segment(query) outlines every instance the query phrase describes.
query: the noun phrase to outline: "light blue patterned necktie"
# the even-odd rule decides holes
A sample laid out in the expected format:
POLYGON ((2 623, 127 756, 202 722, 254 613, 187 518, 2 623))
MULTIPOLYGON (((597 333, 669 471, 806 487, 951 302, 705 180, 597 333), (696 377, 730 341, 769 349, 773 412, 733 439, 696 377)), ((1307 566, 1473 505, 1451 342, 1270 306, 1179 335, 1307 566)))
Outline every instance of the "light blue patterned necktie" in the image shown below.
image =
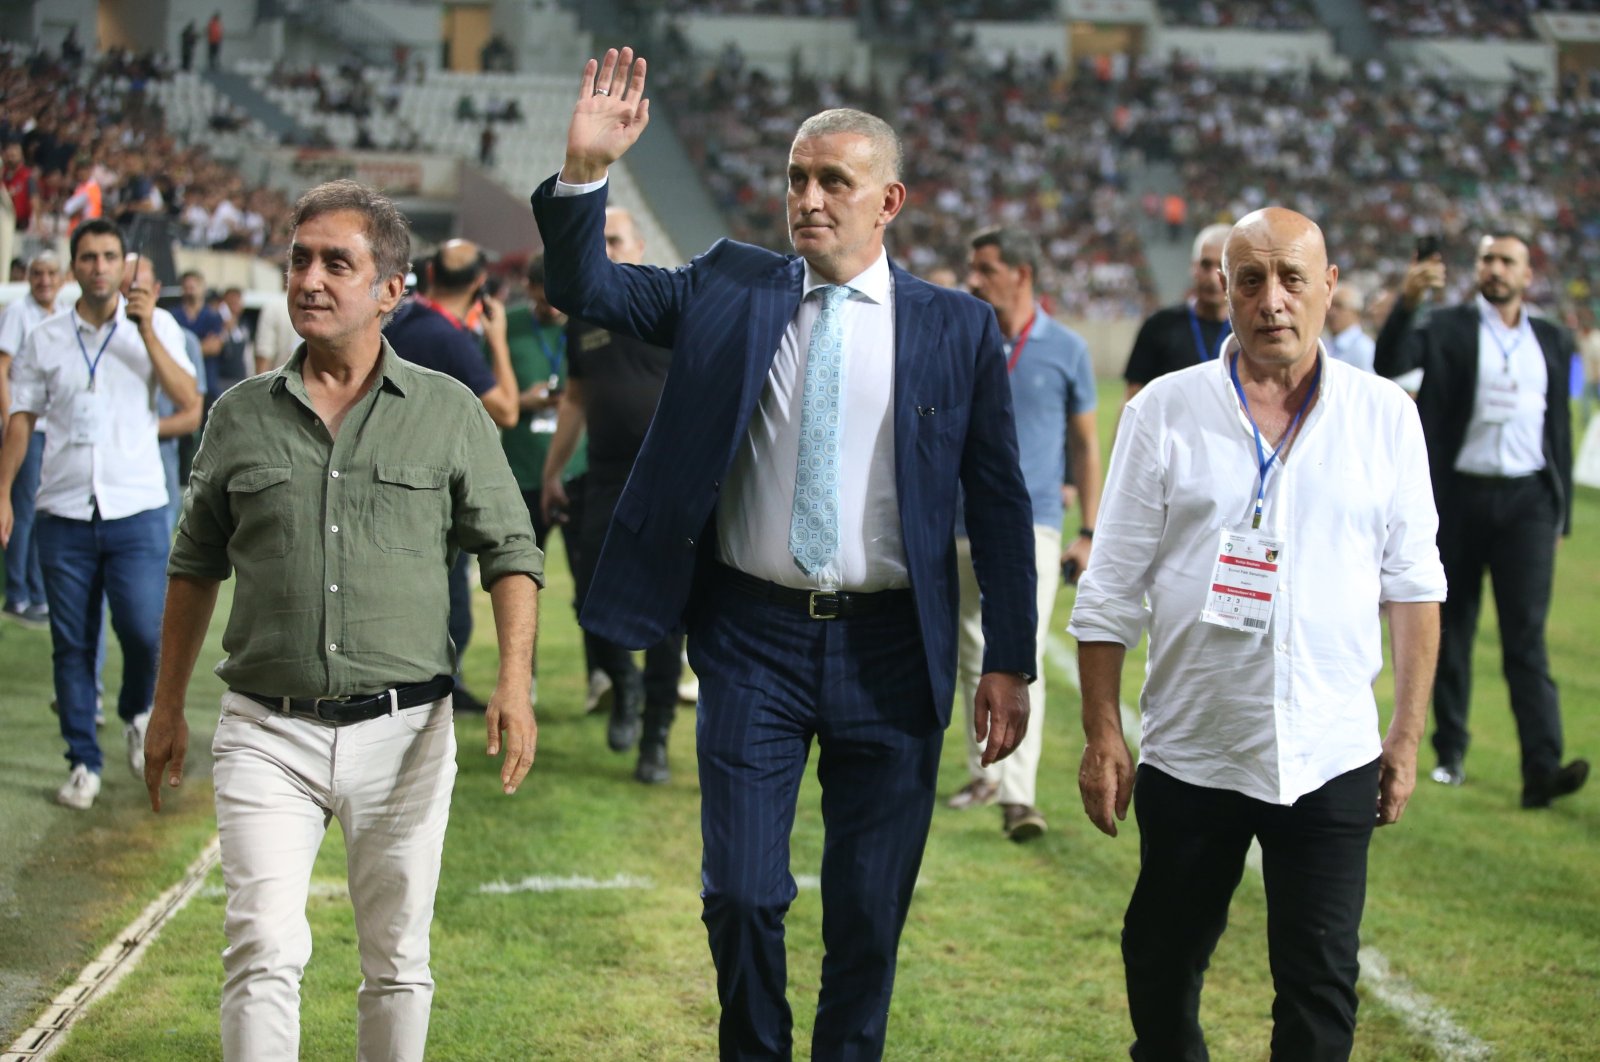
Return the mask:
POLYGON ((839 543, 839 449, 842 416, 841 389, 843 370, 843 305, 853 289, 843 285, 829 285, 815 289, 823 304, 810 334, 806 364, 789 547, 801 571, 814 576, 836 555, 839 543))

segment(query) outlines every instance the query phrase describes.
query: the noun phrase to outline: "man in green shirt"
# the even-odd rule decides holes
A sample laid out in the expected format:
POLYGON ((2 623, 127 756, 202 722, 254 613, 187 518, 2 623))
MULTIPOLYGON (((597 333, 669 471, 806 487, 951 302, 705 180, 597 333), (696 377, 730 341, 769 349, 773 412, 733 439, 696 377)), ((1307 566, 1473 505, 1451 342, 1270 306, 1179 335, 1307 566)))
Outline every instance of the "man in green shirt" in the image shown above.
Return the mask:
MULTIPOLYGON (((554 520, 546 521, 541 508, 543 469, 556 427, 560 397, 567 383, 566 315, 551 305, 545 296, 545 268, 542 254, 531 258, 525 276, 528 301, 506 312, 507 340, 519 398, 519 417, 516 426, 501 430, 502 446, 523 497, 539 547, 543 551, 550 528, 556 525, 575 526, 582 497, 581 478, 587 470, 586 439, 580 439, 562 474, 568 485, 568 505, 554 520)), ((587 635, 584 640, 586 669, 592 688, 599 677, 609 688, 610 678, 593 666, 587 635)), ((562 533, 570 570, 576 571, 578 536, 562 533)), ((537 701, 537 677, 533 689, 537 701)))
POLYGON ((238 582, 217 671, 228 686, 213 744, 216 806, 227 901, 221 1020, 224 1058, 295 1058, 299 1052, 298 987, 312 944, 304 912, 312 866, 330 817, 340 819, 348 852, 349 883, 364 978, 358 994, 358 1053, 361 1058, 422 1059, 432 997, 428 934, 456 765, 450 694, 455 652, 447 634, 449 560, 458 548, 477 553, 483 584, 491 595, 500 650, 499 680, 486 712, 488 753, 505 752, 500 784, 513 794, 532 763, 537 733, 527 693, 543 559, 489 416, 475 396, 451 379, 396 358, 380 329, 401 298, 409 256, 407 223, 390 201, 353 181, 335 181, 309 191, 296 207, 288 273, 290 317, 305 342, 282 369, 240 383, 214 406, 172 552, 154 706, 147 733, 145 780, 157 811, 163 784, 179 785, 188 739, 183 713, 186 692, 223 579, 236 571, 238 582))

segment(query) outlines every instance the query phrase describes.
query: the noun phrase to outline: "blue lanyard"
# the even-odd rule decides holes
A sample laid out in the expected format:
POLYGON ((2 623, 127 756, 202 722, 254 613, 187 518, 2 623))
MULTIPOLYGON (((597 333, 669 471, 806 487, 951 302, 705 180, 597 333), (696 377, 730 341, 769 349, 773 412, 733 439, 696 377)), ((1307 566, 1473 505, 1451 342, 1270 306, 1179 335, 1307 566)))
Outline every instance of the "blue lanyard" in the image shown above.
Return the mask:
POLYGON ((1521 346, 1525 333, 1521 323, 1515 330, 1516 340, 1508 347, 1501 337, 1501 329, 1496 322, 1486 316, 1483 320, 1485 326, 1492 336, 1503 355, 1503 367, 1506 374, 1510 376, 1511 368, 1510 364, 1512 356, 1521 346))
POLYGON ((74 334, 76 338, 85 364, 89 374, 89 390, 93 392, 95 385, 95 378, 99 363, 105 351, 116 331, 119 321, 114 320, 108 333, 92 361, 82 340, 81 323, 73 311, 74 334))
POLYGON ((1199 319, 1192 305, 1188 309, 1191 329, 1196 349, 1202 363, 1216 358, 1219 354, 1222 346, 1231 333, 1231 322, 1224 319, 1219 337, 1216 350, 1209 349, 1205 343, 1199 319))
POLYGON ((1252 427, 1258 459, 1260 476, 1253 514, 1252 528, 1260 528, 1264 504, 1265 482, 1271 467, 1283 447, 1293 435, 1297 425, 1307 409, 1312 397, 1316 393, 1320 380, 1321 364, 1320 355, 1306 396, 1271 455, 1266 454, 1259 428, 1249 409, 1248 402, 1237 371, 1238 356, 1230 364, 1230 373, 1233 385, 1252 427))
MULTIPOLYGON (((564 350, 552 351, 544 336, 544 327, 535 325, 534 334, 550 366, 550 376, 555 377, 560 377, 564 360, 564 350)), ((557 346, 564 347, 564 335, 563 342, 557 346)))

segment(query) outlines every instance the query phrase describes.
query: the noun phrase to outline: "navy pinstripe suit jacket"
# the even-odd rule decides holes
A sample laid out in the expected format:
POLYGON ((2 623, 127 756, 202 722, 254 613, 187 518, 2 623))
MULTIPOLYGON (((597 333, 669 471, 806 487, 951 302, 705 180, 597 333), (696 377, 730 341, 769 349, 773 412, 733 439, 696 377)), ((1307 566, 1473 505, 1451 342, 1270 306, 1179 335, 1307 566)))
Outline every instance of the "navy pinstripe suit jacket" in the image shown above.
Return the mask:
MULTIPOLYGON (((582 320, 673 349, 672 364, 656 413, 613 517, 582 612, 582 626, 619 644, 643 649, 683 622, 693 603, 696 565, 713 555, 714 511, 722 484, 756 405, 784 331, 799 309, 803 282, 802 260, 724 239, 678 270, 610 263, 603 242, 605 191, 555 198, 553 176, 531 198, 546 249, 547 295, 553 305, 582 320)), ((931 286, 895 266, 895 477, 903 540, 937 716, 947 725, 954 693, 958 591, 954 538, 955 507, 962 492, 975 569, 983 592, 984 670, 1032 674, 1035 668, 1036 572, 1031 507, 1020 468, 1002 341, 991 308, 971 296, 931 286)))

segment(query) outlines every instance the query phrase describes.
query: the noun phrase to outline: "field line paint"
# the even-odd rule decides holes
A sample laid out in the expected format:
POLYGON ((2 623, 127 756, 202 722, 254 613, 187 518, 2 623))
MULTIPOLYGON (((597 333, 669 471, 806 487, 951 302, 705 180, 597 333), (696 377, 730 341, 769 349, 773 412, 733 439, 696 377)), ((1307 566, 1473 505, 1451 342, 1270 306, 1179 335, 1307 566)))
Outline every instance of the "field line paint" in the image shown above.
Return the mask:
POLYGON ((608 879, 600 879, 579 875, 554 876, 540 875, 526 877, 516 882, 494 881, 478 885, 477 892, 481 894, 507 895, 526 892, 543 893, 563 891, 588 891, 655 888, 651 878, 622 874, 617 874, 608 879))
POLYGON ((164 926, 201 890, 207 876, 219 861, 220 844, 214 836, 177 883, 165 890, 94 959, 79 974, 74 982, 57 996, 2 1056, 0 1062, 36 1062, 50 1057, 63 1044, 72 1025, 98 1000, 111 991, 137 964, 164 926))
MULTIPOLYGON (((1458 1024, 1449 1011, 1402 977, 1393 973, 1386 957, 1378 949, 1368 946, 1360 949, 1361 983, 1377 1001, 1399 1016, 1408 1029, 1427 1040, 1444 1062, 1477 1062, 1494 1057, 1493 1048, 1458 1024)), ((1048 661, 1066 676, 1075 689, 1082 689, 1075 658, 1064 638, 1052 632, 1047 642, 1046 653, 1048 661)), ((1125 703, 1121 708, 1124 733, 1131 746, 1137 749, 1139 728, 1136 715, 1125 703)), ((1246 865, 1258 874, 1262 871, 1259 843, 1253 840, 1246 856, 1246 865)))

